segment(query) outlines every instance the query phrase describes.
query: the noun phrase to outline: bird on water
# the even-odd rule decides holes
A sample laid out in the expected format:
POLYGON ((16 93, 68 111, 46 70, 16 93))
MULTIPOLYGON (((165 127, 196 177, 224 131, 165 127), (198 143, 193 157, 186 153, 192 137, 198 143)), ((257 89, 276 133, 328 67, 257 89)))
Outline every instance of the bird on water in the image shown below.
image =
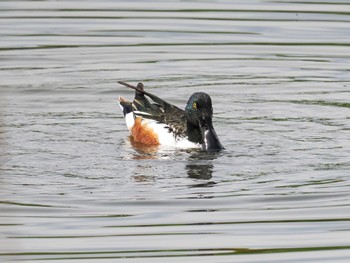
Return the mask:
POLYGON ((224 149, 215 131, 212 121, 213 111, 211 99, 209 95, 203 92, 197 92, 192 94, 189 99, 184 110, 181 109, 167 102, 153 94, 144 90, 144 84, 138 83, 136 87, 130 84, 118 80, 118 83, 135 90, 135 96, 132 102, 120 96, 118 102, 123 112, 126 122, 127 127, 131 135, 135 141, 148 145, 165 145, 183 148, 195 148, 200 147, 204 150, 210 152, 216 152, 224 149))

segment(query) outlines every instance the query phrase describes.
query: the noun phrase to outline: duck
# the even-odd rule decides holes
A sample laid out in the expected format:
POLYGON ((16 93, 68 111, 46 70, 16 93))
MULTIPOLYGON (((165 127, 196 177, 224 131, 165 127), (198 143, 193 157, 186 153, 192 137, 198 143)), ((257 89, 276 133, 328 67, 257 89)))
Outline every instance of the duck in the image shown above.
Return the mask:
POLYGON ((135 86, 122 81, 118 81, 119 84, 135 90, 135 98, 131 101, 121 96, 118 97, 118 103, 123 113, 127 127, 133 140, 141 144, 154 146, 159 145, 174 146, 180 148, 200 148, 204 151, 211 152, 218 152, 224 149, 219 139, 213 126, 213 110, 211 97, 207 93, 201 92, 196 92, 192 94, 188 100, 184 110, 176 106, 169 103, 144 89, 144 85, 140 82, 135 86))

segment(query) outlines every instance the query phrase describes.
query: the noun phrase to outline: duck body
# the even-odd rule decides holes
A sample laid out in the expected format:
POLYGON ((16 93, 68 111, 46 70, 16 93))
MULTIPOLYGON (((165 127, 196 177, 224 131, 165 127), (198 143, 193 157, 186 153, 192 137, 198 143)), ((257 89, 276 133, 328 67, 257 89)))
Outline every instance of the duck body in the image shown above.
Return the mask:
POLYGON ((206 93, 200 92, 194 93, 188 101, 185 110, 179 108, 144 90, 143 84, 139 83, 136 87, 124 82, 117 82, 135 90, 135 97, 132 102, 120 96, 118 101, 124 115, 128 129, 135 141, 145 144, 152 145, 161 145, 172 146, 182 148, 201 148, 207 151, 218 151, 224 149, 217 136, 212 124, 212 112, 211 99, 206 93), (151 103, 147 97, 151 98, 151 103))

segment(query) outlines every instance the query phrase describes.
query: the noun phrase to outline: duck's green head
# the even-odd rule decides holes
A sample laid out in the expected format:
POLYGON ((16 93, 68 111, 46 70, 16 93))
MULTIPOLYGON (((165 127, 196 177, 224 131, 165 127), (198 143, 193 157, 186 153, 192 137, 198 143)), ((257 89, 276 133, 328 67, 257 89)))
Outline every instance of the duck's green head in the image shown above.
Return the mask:
POLYGON ((213 126, 212 121, 213 112, 212 103, 211 99, 209 95, 203 92, 197 92, 192 94, 188 101, 185 109, 188 125, 188 129, 200 129, 202 149, 208 151, 219 151, 224 149, 217 136, 213 126))

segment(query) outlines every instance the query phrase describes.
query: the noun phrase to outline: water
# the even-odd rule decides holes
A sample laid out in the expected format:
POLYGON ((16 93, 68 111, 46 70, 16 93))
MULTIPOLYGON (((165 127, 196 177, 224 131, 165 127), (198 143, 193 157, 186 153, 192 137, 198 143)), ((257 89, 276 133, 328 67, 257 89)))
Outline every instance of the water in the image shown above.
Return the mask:
POLYGON ((266 1, 251 1, 50 1, 0 2, 0 88, 1 92, 0 133, 0 182, 0 262, 251 262, 348 262, 350 255, 350 144, 349 140, 350 96, 349 64, 350 60, 350 1, 266 1), (206 154, 196 150, 184 150, 162 147, 148 148, 134 143, 129 137, 117 101, 119 94, 131 99, 134 92, 116 83, 119 79, 132 83, 143 82, 147 90, 183 108, 192 92, 203 91, 211 95, 214 108, 214 126, 226 150, 218 154, 206 154))

